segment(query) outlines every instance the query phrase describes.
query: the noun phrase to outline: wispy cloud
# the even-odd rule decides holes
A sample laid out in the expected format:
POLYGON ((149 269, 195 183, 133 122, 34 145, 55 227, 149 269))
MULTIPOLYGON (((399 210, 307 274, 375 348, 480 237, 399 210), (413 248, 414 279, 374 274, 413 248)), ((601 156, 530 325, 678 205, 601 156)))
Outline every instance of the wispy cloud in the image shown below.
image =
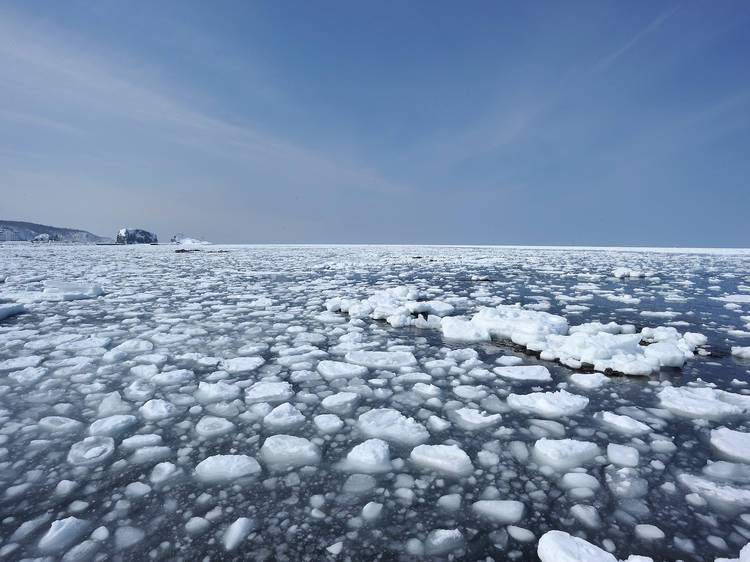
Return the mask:
POLYGON ((626 43, 620 48, 599 60, 596 66, 597 70, 604 71, 610 67, 621 57, 636 46, 644 37, 657 30, 680 9, 679 5, 660 14, 655 18, 645 27, 637 33, 626 43))
POLYGON ((176 146, 187 146, 201 151, 210 157, 228 158, 245 165, 260 163, 267 170, 276 165, 279 176, 288 182, 309 182, 344 189, 353 188, 391 193, 409 191, 411 187, 383 178, 358 162, 353 162, 339 156, 315 151, 257 129, 239 119, 236 123, 212 116, 184 99, 152 69, 145 70, 125 57, 87 43, 53 27, 7 14, 0 21, 0 86, 23 101, 23 110, 7 109, 0 112, 0 121, 12 121, 73 132, 84 125, 74 127, 34 112, 36 107, 54 106, 85 114, 99 127, 103 124, 129 122, 144 129, 142 134, 160 138, 176 146))

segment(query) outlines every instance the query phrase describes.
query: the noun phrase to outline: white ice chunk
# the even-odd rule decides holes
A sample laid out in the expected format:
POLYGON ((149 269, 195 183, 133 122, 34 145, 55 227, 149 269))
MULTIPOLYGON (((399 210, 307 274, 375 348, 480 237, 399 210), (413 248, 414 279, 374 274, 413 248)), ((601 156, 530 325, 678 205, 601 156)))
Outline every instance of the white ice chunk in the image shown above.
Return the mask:
POLYGON ((456 445, 419 445, 413 449, 410 455, 410 460, 416 465, 426 469, 452 476, 465 476, 469 474, 473 471, 473 465, 468 455, 456 445))
POLYGON ((599 447, 594 442, 581 441, 570 439, 562 439, 556 440, 543 438, 536 441, 533 450, 536 460, 542 464, 548 465, 557 470, 566 470, 583 465, 592 460, 600 453, 599 447))
POLYGON ((290 384, 286 382, 276 382, 260 381, 255 383, 245 391, 245 402, 248 404, 263 402, 283 402, 292 397, 294 393, 290 384))
POLYGON ((607 447, 607 455, 609 462, 615 465, 627 467, 636 467, 639 462, 639 451, 632 447, 625 445, 610 443, 607 447))
POLYGON ((411 352, 403 351, 395 351, 391 352, 385 351, 351 351, 345 355, 346 361, 369 368, 391 370, 412 366, 417 364, 416 358, 411 352))
POLYGON ((343 427, 344 423, 336 414, 321 414, 315 416, 313 420, 316 427, 320 432, 325 434, 338 432, 343 427))
POLYGON ((602 549, 578 537, 573 536, 566 532, 553 530, 544 534, 538 542, 537 553, 542 562, 618 562, 614 556, 602 549))
POLYGON ((505 378, 522 381, 535 382, 546 382, 552 380, 551 374, 546 367, 539 365, 529 365, 527 366, 515 366, 497 367, 493 369, 494 373, 505 378))
POLYGON ((744 463, 750 463, 750 433, 741 432, 729 429, 725 427, 722 427, 711 431, 710 440, 711 445, 727 458, 744 463))
POLYGON ((358 427, 365 436, 378 438, 404 445, 415 445, 423 443, 429 439, 429 434, 426 428, 412 418, 406 417, 396 410, 387 408, 369 410, 358 417, 358 427))
POLYGON ((264 463, 273 469, 284 469, 288 467, 317 464, 320 459, 320 453, 317 447, 307 439, 288 435, 281 434, 271 436, 266 439, 260 450, 260 456, 264 463))
POLYGON ((222 401, 230 401, 238 398, 240 394, 240 390, 237 386, 221 381, 215 383, 203 382, 199 382, 199 387, 195 394, 195 398, 202 404, 209 404, 222 401))
POLYGON ((521 520, 523 516, 525 508, 524 504, 518 501, 510 500, 480 500, 472 504, 472 508, 475 513, 496 523, 501 524, 506 524, 515 523, 521 520))
POLYGON ((564 390, 560 390, 555 392, 537 392, 524 395, 510 394, 507 399, 508 405, 517 410, 524 410, 534 414, 549 418, 553 418, 572 415, 584 409, 588 404, 589 400, 587 397, 571 394, 564 390))
POLYGON ((230 421, 223 418, 212 416, 203 416, 198 422, 195 427, 196 432, 202 439, 210 439, 230 433, 236 429, 235 424, 230 421))
POLYGON ((252 356, 248 357, 238 357, 221 361, 220 366, 221 369, 231 374, 238 374, 247 373, 253 371, 265 363, 265 360, 261 357, 252 356))
POLYGON ((348 454, 342 465, 344 469, 355 472, 368 473, 386 472, 392 469, 388 443, 380 439, 374 438, 366 441, 354 447, 348 454))
POLYGON ((238 547, 240 544, 255 527, 254 520, 244 517, 240 517, 229 526, 223 536, 223 544, 226 551, 231 551, 238 547))
POLYGON ((89 430, 90 435, 101 435, 116 436, 124 432, 136 424, 137 420, 135 416, 118 414, 97 420, 90 425, 89 430))
POLYGON ((287 402, 277 406, 263 418, 264 426, 271 430, 279 430, 290 429, 305 422, 305 416, 295 407, 287 402))
POLYGON ((670 387, 661 390, 658 394, 661 406, 678 415, 694 418, 717 419, 723 417, 744 414, 750 410, 750 396, 737 394, 708 387, 670 387))
POLYGON ((138 409, 143 418, 149 421, 157 421, 178 415, 180 410, 172 403, 162 399, 151 399, 138 409))
POLYGON ((110 437, 92 436, 74 444, 70 449, 67 459, 69 463, 76 465, 89 465, 101 463, 110 457, 114 452, 115 447, 114 440, 110 437))
POLYGON ((260 472, 261 468, 258 462, 253 458, 246 455, 215 455, 202 460, 195 468, 195 473, 197 478, 204 482, 212 483, 225 482, 230 481, 260 472))
POLYGON ((39 541, 38 546, 41 551, 47 553, 56 553, 66 550, 85 534, 91 525, 88 521, 79 519, 71 516, 64 519, 54 521, 48 531, 39 541))
POLYGON ((651 428, 647 425, 626 415, 620 415, 605 411, 594 416, 605 425, 622 433, 628 435, 641 435, 650 432, 651 428))
POLYGON ((319 363, 317 367, 318 372, 323 376, 323 378, 329 381, 342 378, 364 377, 368 372, 368 367, 345 362, 326 360, 319 363))

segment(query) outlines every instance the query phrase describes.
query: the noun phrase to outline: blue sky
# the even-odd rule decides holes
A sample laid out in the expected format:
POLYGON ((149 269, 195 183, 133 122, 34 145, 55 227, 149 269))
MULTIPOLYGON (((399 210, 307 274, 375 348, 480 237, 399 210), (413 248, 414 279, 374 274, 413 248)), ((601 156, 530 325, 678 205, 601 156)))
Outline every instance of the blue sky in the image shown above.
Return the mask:
POLYGON ((0 4, 0 218, 76 227, 111 236, 122 226, 143 227, 166 239, 178 231, 220 242, 532 244, 750 246, 750 2, 733 2, 331 2, 35 1, 0 4))

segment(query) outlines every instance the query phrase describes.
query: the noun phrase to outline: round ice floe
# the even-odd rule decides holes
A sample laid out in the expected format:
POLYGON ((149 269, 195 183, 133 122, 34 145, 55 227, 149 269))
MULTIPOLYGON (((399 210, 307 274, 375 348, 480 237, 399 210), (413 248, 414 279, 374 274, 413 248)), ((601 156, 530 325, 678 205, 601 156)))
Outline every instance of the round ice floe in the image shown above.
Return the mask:
POLYGON ((79 432, 83 429, 84 424, 76 420, 70 418, 59 416, 50 416, 41 418, 38 425, 42 430, 55 433, 74 433, 79 432))
POLYGON ((67 518, 55 521, 51 525, 50 529, 42 537, 39 541, 38 546, 41 551, 47 553, 53 553, 65 551, 86 533, 90 526, 89 521, 79 519, 75 517, 67 517, 67 518))
POLYGON ((268 437, 261 448, 260 453, 261 458, 266 465, 273 469, 283 469, 291 467, 316 464, 320 459, 320 453, 315 445, 308 440, 304 438, 281 434, 268 437))
POLYGON ((513 366, 497 367, 493 369, 494 373, 505 378, 521 381, 534 382, 545 382, 553 380, 551 375, 546 367, 539 365, 527 365, 525 366, 513 366))
POLYGON ((210 439, 230 433, 236 429, 235 424, 223 418, 212 416, 203 416, 197 423, 195 427, 196 432, 202 439, 210 439))
POLYGON ((559 440, 543 438, 536 441, 533 451, 536 459, 540 464, 548 465, 557 470, 566 470, 571 468, 580 466, 594 459, 600 452, 599 448, 595 443, 570 439, 559 439, 559 440))
POLYGON ((750 408, 750 396, 731 393, 721 390, 708 387, 670 387, 661 390, 658 395, 660 400, 661 406, 676 414, 693 418, 717 419, 726 416, 745 414, 750 408))
POLYGON ((712 446, 725 456, 733 460, 746 463, 750 463, 750 433, 741 432, 732 430, 725 427, 722 427, 711 431, 710 440, 712 446))
POLYGON ((114 441, 111 437, 93 436, 85 439, 72 445, 67 458, 68 462, 75 465, 91 465, 103 462, 113 454, 115 448, 114 441))
POLYGON ((524 410, 543 417, 552 418, 567 416, 572 415, 584 409, 588 404, 589 400, 587 397, 571 394, 564 390, 560 390, 555 392, 537 392, 524 395, 510 394, 507 399, 508 405, 517 410, 524 410))
POLYGON ((386 472, 392 469, 391 465, 390 454, 388 443, 379 439, 369 439, 353 448, 348 454, 345 460, 342 464, 343 469, 355 472, 368 473, 386 472))
POLYGON ((286 382, 273 382, 261 381, 255 383, 245 391, 245 402, 248 404, 264 402, 283 402, 292 397, 294 393, 290 384, 286 382))
POLYGON ((331 414, 321 414, 314 417, 313 421, 318 431, 325 434, 337 432, 343 427, 344 423, 337 415, 331 414))
POLYGON ((358 427, 365 436, 378 438, 397 443, 412 446, 423 443, 429 439, 429 433, 424 427, 413 419, 405 416, 396 410, 387 408, 369 410, 358 417, 358 427))
POLYGON ((272 430, 279 430, 290 429, 305 422, 305 416, 295 407, 291 404, 287 402, 277 406, 263 418, 263 423, 266 428, 272 430))
POLYGON ((143 418, 149 421, 156 421, 161 420, 178 415, 180 410, 172 403, 162 399, 151 399, 142 406, 140 407, 139 412, 143 418))
POLYGON ((498 524, 505 524, 516 523, 522 519, 525 508, 524 504, 518 501, 508 500, 480 500, 472 504, 472 508, 475 513, 498 524))
POLYGON ((324 360, 319 363, 317 367, 318 372, 327 380, 329 381, 342 378, 364 377, 368 372, 368 368, 365 366, 349 363, 329 360, 324 360))
POLYGON ((412 352, 402 351, 395 351, 391 352, 383 351, 351 351, 345 355, 346 361, 359 365, 375 369, 393 370, 418 364, 412 352))
POLYGON ((420 467, 452 476, 465 476, 469 474, 473 471, 473 465, 468 455, 456 445, 419 445, 413 449, 410 455, 411 462, 420 467))
POLYGON ((541 562, 618 562, 614 556, 602 549, 578 537, 573 536, 566 532, 554 530, 546 533, 539 540, 537 550, 541 562))
POLYGON ((234 385, 220 381, 215 383, 203 382, 199 382, 199 387, 195 394, 195 398, 202 404, 209 404, 222 401, 230 401, 239 397, 240 393, 240 389, 234 385))
POLYGON ((733 346, 731 349, 731 355, 738 358, 745 359, 750 359, 750 347, 733 346))
POLYGON ((221 369, 231 374, 238 374, 250 372, 256 369, 265 363, 265 360, 261 357, 252 356, 248 357, 240 357, 224 360, 220 364, 221 369))
POLYGON ((199 463, 195 469, 196 477, 203 482, 214 483, 231 481, 260 472, 261 468, 258 462, 253 458, 246 455, 216 455, 207 458, 199 463))

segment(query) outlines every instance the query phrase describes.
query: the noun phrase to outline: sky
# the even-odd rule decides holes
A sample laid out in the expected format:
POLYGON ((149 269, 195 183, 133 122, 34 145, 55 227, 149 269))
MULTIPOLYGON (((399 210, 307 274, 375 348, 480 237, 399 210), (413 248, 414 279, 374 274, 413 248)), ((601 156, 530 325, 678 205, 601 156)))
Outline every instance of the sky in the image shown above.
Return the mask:
POLYGON ((750 2, 581 0, 576 2, 308 1, 32 1, 0 3, 0 218, 77 228, 112 237, 122 226, 149 229, 165 240, 178 232, 220 243, 393 243, 750 247, 750 2))

